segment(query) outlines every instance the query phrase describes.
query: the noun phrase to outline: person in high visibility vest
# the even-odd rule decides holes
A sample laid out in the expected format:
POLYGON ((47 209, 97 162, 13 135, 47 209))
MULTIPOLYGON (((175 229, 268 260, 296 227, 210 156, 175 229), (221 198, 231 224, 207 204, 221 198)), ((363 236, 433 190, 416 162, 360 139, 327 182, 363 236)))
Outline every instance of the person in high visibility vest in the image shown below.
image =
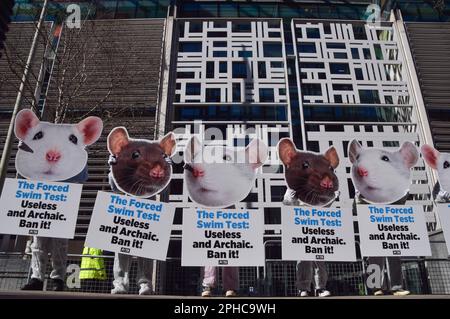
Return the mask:
POLYGON ((79 275, 80 280, 106 280, 107 276, 104 263, 104 259, 100 257, 90 257, 93 256, 99 256, 103 255, 103 250, 99 249, 87 247, 85 246, 83 250, 83 256, 81 260, 80 274, 79 275))

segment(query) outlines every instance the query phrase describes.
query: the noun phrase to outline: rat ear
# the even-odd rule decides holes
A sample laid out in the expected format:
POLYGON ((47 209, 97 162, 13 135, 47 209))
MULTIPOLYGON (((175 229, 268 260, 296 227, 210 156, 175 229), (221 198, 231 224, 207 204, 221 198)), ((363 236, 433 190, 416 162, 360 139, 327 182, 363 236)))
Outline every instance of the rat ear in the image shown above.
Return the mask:
POLYGON ((170 132, 164 136, 159 143, 164 152, 167 156, 171 157, 175 151, 176 147, 175 134, 174 136, 173 132, 170 132))
POLYGON ((350 160, 351 163, 353 163, 356 161, 357 155, 361 152, 362 148, 361 144, 355 139, 353 139, 350 143, 348 147, 348 156, 350 160))
POLYGON ((414 144, 410 142, 404 142, 401 146, 398 152, 399 152, 403 159, 405 166, 410 169, 411 168, 415 166, 418 160, 419 156, 418 150, 414 144))
POLYGON ((293 158, 296 154, 297 151, 295 146, 291 139, 287 138, 282 138, 279 142, 277 146, 279 157, 283 163, 284 165, 289 166, 291 163, 293 158))
POLYGON ((268 149, 266 145, 259 139, 253 139, 248 145, 245 151, 246 153, 246 158, 248 158, 249 162, 253 167, 255 169, 263 165, 266 160, 268 156, 268 149))
POLYGON ((334 168, 336 168, 339 164, 339 158, 336 150, 334 146, 332 146, 324 153, 324 157, 329 161, 331 166, 334 168))
POLYGON ((424 158, 426 163, 433 169, 437 169, 438 161, 438 160, 440 156, 440 152, 436 150, 436 149, 429 145, 426 144, 421 147, 421 152, 424 158))
POLYGON ((185 149, 184 154, 184 159, 185 163, 192 163, 194 160, 195 155, 202 149, 202 145, 198 138, 196 136, 192 136, 190 140, 188 142, 185 149))
POLYGON ((16 116, 15 121, 14 131, 17 138, 24 140, 30 129, 36 126, 40 123, 40 121, 33 111, 29 109, 24 109, 19 112, 16 116))
POLYGON ((98 140, 101 135, 103 128, 103 123, 102 121, 99 117, 91 116, 83 120, 77 124, 76 123, 76 127, 80 133, 83 137, 83 143, 86 145, 90 145, 94 143, 98 140))
POLYGON ((108 136, 107 141, 107 145, 109 152, 113 155, 118 155, 125 146, 128 145, 129 141, 129 136, 127 131, 125 127, 117 127, 112 130, 108 136))

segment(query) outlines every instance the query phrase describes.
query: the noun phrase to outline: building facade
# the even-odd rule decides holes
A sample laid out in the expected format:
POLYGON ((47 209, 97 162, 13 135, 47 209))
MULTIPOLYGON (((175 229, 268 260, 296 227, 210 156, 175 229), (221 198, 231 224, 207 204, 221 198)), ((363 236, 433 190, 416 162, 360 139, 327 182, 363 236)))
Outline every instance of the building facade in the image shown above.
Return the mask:
MULTIPOLYGON (((80 2, 86 34, 81 38, 91 62, 84 64, 88 79, 65 107, 74 117, 85 114, 92 105, 102 101, 95 114, 107 114, 111 119, 106 130, 120 124, 134 129, 141 137, 157 137, 174 129, 177 137, 177 156, 181 156, 189 136, 195 134, 211 145, 236 146, 258 137, 269 146, 268 163, 260 168, 252 191, 239 205, 250 208, 259 208, 264 212, 266 259, 265 267, 243 267, 240 271, 241 280, 240 293, 246 295, 295 296, 295 263, 281 261, 280 230, 282 199, 286 189, 282 165, 277 157, 276 146, 281 137, 292 137, 299 149, 322 152, 332 145, 336 148, 342 163, 336 173, 342 182, 340 199, 353 199, 355 191, 351 181, 347 149, 349 141, 355 138, 367 147, 397 148, 403 141, 413 141, 417 146, 431 142, 445 151, 445 129, 449 121, 433 119, 446 112, 445 95, 430 90, 428 55, 421 52, 415 34, 430 29, 421 22, 409 23, 401 13, 429 12, 427 4, 416 2, 414 7, 401 2, 378 2, 379 20, 372 23, 367 8, 371 1, 331 4, 327 2, 267 1, 100 1, 93 3, 80 2), (91 43, 105 45, 96 49, 88 48, 91 43), (439 108, 429 102, 439 100, 439 108), (108 87, 110 78, 118 80, 108 87)), ((442 240, 431 194, 436 178, 421 160, 413 171, 413 183, 407 202, 423 208, 431 238, 436 238, 435 255, 431 258, 404 259, 405 286, 415 293, 446 293, 450 292, 449 261, 442 253, 442 240)), ((200 290, 200 268, 181 267, 181 227, 183 212, 194 206, 183 183, 183 164, 175 164, 172 182, 161 197, 177 206, 167 262, 156 262, 154 287, 161 294, 195 295, 200 290)), ((51 33, 54 37, 49 49, 42 81, 36 85, 41 109, 51 113, 61 105, 58 93, 61 86, 58 75, 60 68, 72 68, 59 58, 81 35, 65 26, 61 14, 69 2, 56 0, 49 9, 48 20, 52 20, 51 33)), ((76 236, 71 248, 72 262, 77 264, 97 190, 108 190, 105 134, 90 155, 90 179, 84 189, 76 236)), ((329 289, 336 295, 363 295, 367 293, 364 283, 366 262, 361 257, 357 243, 358 262, 352 263, 329 263, 329 289)), ((27 269, 27 261, 17 262, 17 256, 22 252, 24 241, 12 236, 2 236, 4 258, 0 260, 6 275, 0 279, 0 287, 17 287, 21 279, 14 285, 8 274, 16 268, 27 269)), ((20 3, 15 9, 15 25, 26 25, 40 9, 28 3, 20 3)), ((108 292, 110 282, 94 287, 94 291, 108 292)), ((9 123, 8 108, 6 104, 2 116, 9 123)), ((360 240, 354 211, 356 243, 360 240)), ((446 79, 446 74, 433 75, 431 79, 446 79)), ((445 7, 437 16, 442 20, 446 15, 445 7)), ((73 57, 81 62, 85 55, 73 57)))

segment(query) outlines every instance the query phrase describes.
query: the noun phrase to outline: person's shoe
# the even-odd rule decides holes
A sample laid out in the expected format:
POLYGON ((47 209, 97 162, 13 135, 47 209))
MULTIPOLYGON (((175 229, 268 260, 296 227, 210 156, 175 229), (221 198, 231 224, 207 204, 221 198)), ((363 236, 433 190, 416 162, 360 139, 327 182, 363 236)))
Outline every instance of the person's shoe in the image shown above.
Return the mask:
POLYGON ((63 291, 64 289, 64 281, 60 279, 52 279, 53 286, 52 290, 55 291, 63 291))
POLYGON ((20 289, 23 290, 36 291, 43 290, 43 281, 40 280, 36 278, 31 278, 31 280, 20 289))
POLYGON ((298 293, 298 296, 301 297, 307 297, 309 296, 309 292, 305 290, 304 291, 300 290, 298 293))
POLYGON ((111 294, 126 294, 127 292, 127 291, 126 287, 122 284, 115 284, 113 289, 111 290, 111 294))
POLYGON ((318 289, 317 291, 317 295, 320 297, 327 297, 331 295, 331 294, 328 290, 324 289, 318 289))
POLYGON ((147 283, 144 283, 140 284, 139 296, 140 295, 151 295, 153 292, 151 286, 147 283))
POLYGON ((225 296, 228 297, 236 297, 237 295, 236 291, 232 290, 227 290, 225 296))
POLYGON ((374 296, 380 296, 384 295, 384 294, 383 290, 378 290, 374 292, 374 296))
POLYGON ((448 192, 441 190, 440 190, 436 196, 436 197, 435 201, 438 203, 446 203, 450 201, 450 194, 448 192))
POLYGON ((204 285, 203 290, 201 294, 202 297, 208 297, 212 296, 212 292, 210 287, 205 286, 204 285))
POLYGON ((399 290, 392 291, 393 295, 396 296, 406 296, 410 294, 410 291, 402 289, 397 289, 399 290))

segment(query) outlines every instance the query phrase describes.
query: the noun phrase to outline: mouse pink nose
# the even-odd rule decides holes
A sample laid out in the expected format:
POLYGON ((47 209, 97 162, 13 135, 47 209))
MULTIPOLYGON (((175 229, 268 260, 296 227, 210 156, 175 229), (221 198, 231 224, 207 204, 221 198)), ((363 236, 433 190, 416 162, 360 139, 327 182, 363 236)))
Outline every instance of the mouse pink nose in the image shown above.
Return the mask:
POLYGON ((328 177, 326 177, 322 179, 320 183, 321 187, 327 189, 332 189, 333 187, 333 181, 328 177))
POLYGON ((193 176, 197 178, 200 177, 204 176, 204 171, 200 169, 196 168, 193 168, 192 172, 193 176))
POLYGON ((358 167, 357 171, 358 175, 362 177, 367 176, 368 176, 368 171, 365 169, 361 167, 358 167))
POLYGON ((57 151, 55 151, 51 150, 53 151, 48 151, 46 154, 46 159, 48 162, 55 163, 59 161, 61 157, 61 154, 57 151))
POLYGON ((161 166, 157 165, 157 166, 151 169, 150 172, 150 176, 154 178, 163 178, 164 176, 164 171, 161 166))

